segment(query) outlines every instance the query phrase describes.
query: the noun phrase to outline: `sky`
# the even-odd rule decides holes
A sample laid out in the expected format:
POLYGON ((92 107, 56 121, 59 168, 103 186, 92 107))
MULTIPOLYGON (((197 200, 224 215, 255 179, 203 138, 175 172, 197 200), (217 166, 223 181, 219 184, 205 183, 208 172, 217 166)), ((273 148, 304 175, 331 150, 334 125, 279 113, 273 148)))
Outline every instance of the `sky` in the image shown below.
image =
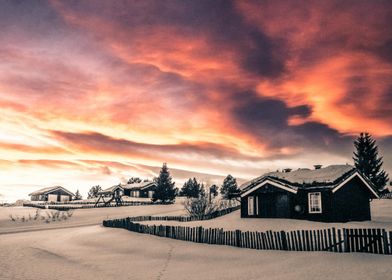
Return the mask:
POLYGON ((105 188, 135 176, 150 179, 157 175, 163 162, 167 162, 178 188, 186 178, 195 176, 206 183, 220 183, 229 172, 241 182, 270 171, 285 168, 310 168, 315 164, 352 164, 353 140, 361 131, 369 132, 377 141, 387 172, 392 172, 392 1, 369 1, 204 1, 116 1, 0 0, 0 201, 28 198, 28 193, 42 187, 61 185, 74 192, 79 189, 84 196, 90 187, 98 184, 105 188))

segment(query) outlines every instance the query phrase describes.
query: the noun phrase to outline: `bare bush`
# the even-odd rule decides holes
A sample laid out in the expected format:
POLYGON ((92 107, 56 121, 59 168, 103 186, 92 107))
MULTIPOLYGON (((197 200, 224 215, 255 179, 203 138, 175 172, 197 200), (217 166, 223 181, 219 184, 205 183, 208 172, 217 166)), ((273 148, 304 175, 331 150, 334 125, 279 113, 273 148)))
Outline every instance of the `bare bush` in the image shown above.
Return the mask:
POLYGON ((201 195, 197 198, 188 198, 184 203, 184 207, 191 217, 197 217, 197 218, 202 220, 203 216, 208 215, 216 211, 218 211, 221 207, 220 201, 213 199, 212 200, 208 198, 208 195, 201 195))
POLYGON ((15 222, 16 221, 16 217, 15 219, 11 213, 9 216, 12 221, 15 222))

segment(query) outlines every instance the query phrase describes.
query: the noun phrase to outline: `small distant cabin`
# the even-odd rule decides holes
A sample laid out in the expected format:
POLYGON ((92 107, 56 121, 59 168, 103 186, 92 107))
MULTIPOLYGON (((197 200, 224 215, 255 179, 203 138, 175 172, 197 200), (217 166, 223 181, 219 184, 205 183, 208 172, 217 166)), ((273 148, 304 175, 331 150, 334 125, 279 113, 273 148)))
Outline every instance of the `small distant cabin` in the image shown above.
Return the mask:
POLYGON ((97 194, 100 195, 107 197, 112 197, 110 196, 117 197, 122 197, 124 194, 124 190, 122 186, 120 185, 114 185, 114 186, 107 188, 98 192, 97 194))
POLYGON ((28 195, 31 197, 31 201, 38 201, 57 202, 67 202, 72 200, 72 199, 75 195, 71 192, 63 187, 59 186, 54 186, 52 187, 44 188, 31 193, 28 195))
POLYGON ((103 190, 102 190, 97 193, 98 194, 98 198, 94 206, 96 207, 101 203, 103 203, 105 207, 106 206, 110 205, 112 201, 115 201, 116 206, 120 206, 123 204, 122 197, 124 194, 124 190, 121 185, 115 185, 111 187, 103 190), (109 199, 105 200, 105 196, 107 199, 109 196, 109 199))
POLYGON ((122 185, 124 189, 124 195, 131 197, 135 197, 152 198, 154 193, 157 186, 156 182, 151 181, 147 181, 145 182, 137 183, 122 185))
POLYGON ((299 169, 294 171, 288 170, 284 172, 271 172, 246 183, 241 186, 241 218, 284 218, 301 219, 328 222, 339 222, 371 220, 370 201, 375 198, 379 198, 378 192, 375 186, 363 175, 355 168, 349 165, 334 165, 323 168, 315 165, 315 169, 299 169))

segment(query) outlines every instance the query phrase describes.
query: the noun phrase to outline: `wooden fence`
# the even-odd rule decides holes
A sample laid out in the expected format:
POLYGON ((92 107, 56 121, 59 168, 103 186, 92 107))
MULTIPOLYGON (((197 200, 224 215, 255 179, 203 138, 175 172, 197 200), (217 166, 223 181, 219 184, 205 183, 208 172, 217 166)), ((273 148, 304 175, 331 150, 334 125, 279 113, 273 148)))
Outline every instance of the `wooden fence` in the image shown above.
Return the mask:
MULTIPOLYGON (((179 226, 151 225, 140 224, 134 221, 142 221, 142 217, 129 218, 103 221, 105 227, 123 228, 135 232, 153 235, 192 242, 223 245, 262 250, 310 251, 351 252, 361 252, 392 255, 392 231, 387 232, 385 229, 340 229, 333 228, 317 230, 273 231, 260 232, 236 230, 232 231, 219 228, 205 228, 201 226, 197 227, 179 226)), ((157 217, 145 216, 146 220, 179 220, 171 217, 157 217)))

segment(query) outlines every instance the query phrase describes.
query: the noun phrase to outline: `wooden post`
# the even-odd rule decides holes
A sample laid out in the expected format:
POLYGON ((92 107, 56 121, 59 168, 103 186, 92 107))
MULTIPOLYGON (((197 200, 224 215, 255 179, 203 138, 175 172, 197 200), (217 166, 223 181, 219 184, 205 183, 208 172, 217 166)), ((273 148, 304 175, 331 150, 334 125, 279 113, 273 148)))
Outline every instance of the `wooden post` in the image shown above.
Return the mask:
POLYGON ((242 233, 241 230, 237 230, 235 231, 236 241, 236 246, 238 247, 242 247, 242 235, 241 237, 242 233))
POLYGON ((387 233, 385 229, 383 229, 382 232, 382 238, 383 244, 384 254, 389 254, 388 242, 387 233))
POLYGON ((344 242, 343 246, 344 252, 349 252, 348 237, 348 229, 344 228, 343 227, 343 232, 344 242))
POLYGON ((288 250, 288 246, 287 241, 286 233, 285 231, 281 231, 280 233, 282 242, 282 247, 283 247, 282 249, 287 251, 288 250))

